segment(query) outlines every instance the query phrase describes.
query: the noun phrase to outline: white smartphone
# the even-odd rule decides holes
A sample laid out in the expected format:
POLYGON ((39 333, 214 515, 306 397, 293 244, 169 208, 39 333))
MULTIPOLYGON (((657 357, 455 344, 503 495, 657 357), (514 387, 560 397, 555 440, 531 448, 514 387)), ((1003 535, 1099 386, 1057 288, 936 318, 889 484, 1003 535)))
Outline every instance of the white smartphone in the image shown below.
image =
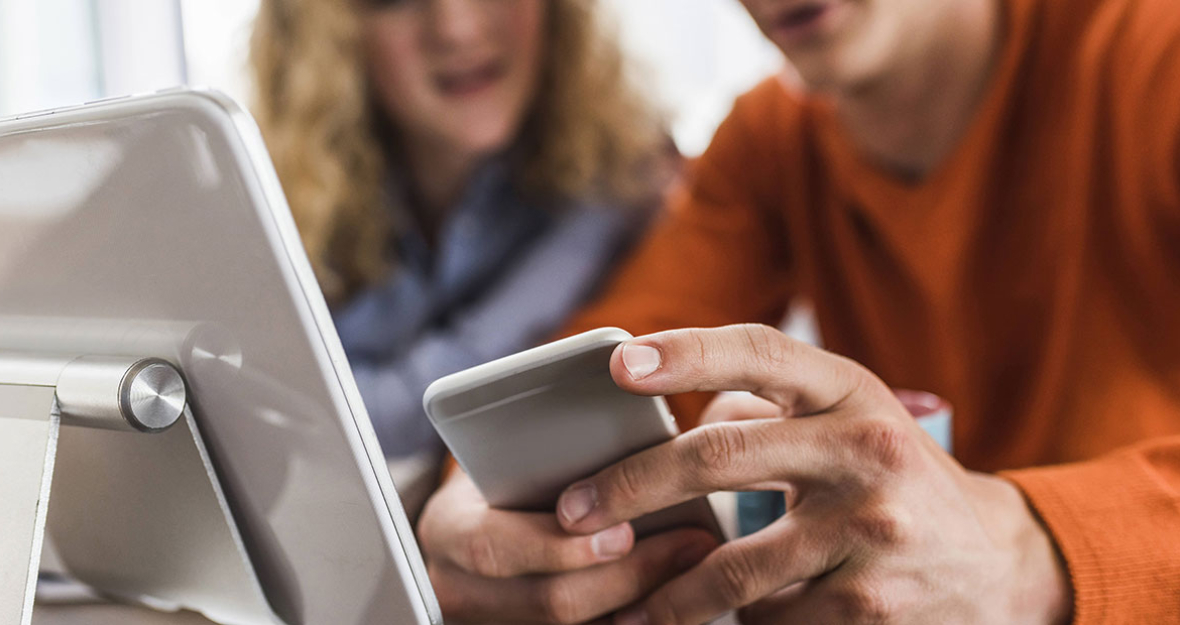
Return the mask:
MULTIPOLYGON (((611 378, 608 363, 617 344, 633 337, 619 328, 600 328, 496 360, 437 380, 424 393, 424 407, 432 423, 460 465, 493 507, 528 511, 554 511, 558 496, 567 486, 637 452, 669 440, 679 433, 664 398, 636 396, 620 389, 611 378)), ((632 522, 638 537, 680 526, 699 526, 724 539, 709 502, 702 497, 652 514, 632 522)))

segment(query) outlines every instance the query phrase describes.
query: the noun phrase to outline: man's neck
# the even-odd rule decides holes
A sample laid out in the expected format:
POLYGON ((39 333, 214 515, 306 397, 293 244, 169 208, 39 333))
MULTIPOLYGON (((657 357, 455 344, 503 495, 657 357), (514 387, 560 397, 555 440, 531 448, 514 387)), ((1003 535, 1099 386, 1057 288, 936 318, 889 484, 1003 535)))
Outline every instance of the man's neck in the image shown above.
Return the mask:
POLYGON ((1000 3, 996 0, 969 0, 960 3, 945 17, 934 38, 910 61, 887 76, 833 93, 839 118, 857 146, 872 160, 906 178, 920 180, 937 168, 957 147, 968 130, 983 99, 1002 47, 1003 31, 1000 3))

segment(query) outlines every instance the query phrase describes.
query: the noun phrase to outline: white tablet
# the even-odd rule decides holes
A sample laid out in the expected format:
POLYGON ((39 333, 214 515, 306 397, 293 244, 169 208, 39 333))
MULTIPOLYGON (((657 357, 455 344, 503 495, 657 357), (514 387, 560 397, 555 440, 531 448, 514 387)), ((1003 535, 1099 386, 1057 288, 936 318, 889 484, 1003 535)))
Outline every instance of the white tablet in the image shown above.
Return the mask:
MULTIPOLYGON (((623 391, 614 383, 609 370, 610 357, 619 343, 633 337, 619 328, 601 328, 508 356, 440 379, 429 386, 423 400, 429 418, 456 459, 491 505, 502 508, 532 511, 553 511, 558 497, 567 486, 643 449, 668 441, 679 431, 663 397, 641 397, 623 391)), ((723 536, 708 501, 702 497, 634 521, 637 535, 642 536, 675 526, 695 525, 711 531, 722 541, 723 536)))
MULTIPOLYGON (((261 138, 251 119, 229 99, 215 92, 179 90, 19 116, 0 121, 0 350, 93 353, 166 358, 187 377, 192 405, 267 598, 275 613, 286 623, 441 623, 441 618, 408 523, 261 138)), ((62 554, 67 566, 103 567, 86 553, 62 554)), ((92 488, 117 488, 96 467, 92 488)))

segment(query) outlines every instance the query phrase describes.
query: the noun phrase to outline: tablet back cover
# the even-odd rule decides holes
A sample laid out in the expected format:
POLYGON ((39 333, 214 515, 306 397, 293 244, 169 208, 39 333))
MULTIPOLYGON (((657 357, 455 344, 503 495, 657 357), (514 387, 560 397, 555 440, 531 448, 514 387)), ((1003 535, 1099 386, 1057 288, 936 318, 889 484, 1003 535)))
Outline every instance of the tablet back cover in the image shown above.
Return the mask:
POLYGON ((182 91, 89 106, 0 122, 0 349, 161 357, 178 365, 187 377, 193 405, 272 605, 289 623, 441 623, 422 563, 334 330, 256 127, 233 103, 216 93, 182 91))

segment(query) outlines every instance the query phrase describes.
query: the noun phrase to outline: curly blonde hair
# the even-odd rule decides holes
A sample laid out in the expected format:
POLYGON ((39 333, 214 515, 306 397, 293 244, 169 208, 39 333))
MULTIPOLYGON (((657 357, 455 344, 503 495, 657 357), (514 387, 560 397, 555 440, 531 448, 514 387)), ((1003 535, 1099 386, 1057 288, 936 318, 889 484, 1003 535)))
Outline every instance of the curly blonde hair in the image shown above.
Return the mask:
MULTIPOLYGON (((389 160, 378 127, 380 121, 365 73, 358 3, 341 0, 263 0, 255 23, 250 58, 256 92, 252 110, 262 130, 317 277, 329 301, 337 303, 383 278, 392 267, 390 248, 395 233, 383 187, 389 160)), ((655 201, 666 179, 659 175, 669 146, 661 116, 629 79, 620 46, 599 17, 596 0, 549 0, 546 61, 537 97, 523 124, 515 146, 512 169, 515 182, 525 195, 557 201, 583 197, 605 198, 627 207, 655 201)))

